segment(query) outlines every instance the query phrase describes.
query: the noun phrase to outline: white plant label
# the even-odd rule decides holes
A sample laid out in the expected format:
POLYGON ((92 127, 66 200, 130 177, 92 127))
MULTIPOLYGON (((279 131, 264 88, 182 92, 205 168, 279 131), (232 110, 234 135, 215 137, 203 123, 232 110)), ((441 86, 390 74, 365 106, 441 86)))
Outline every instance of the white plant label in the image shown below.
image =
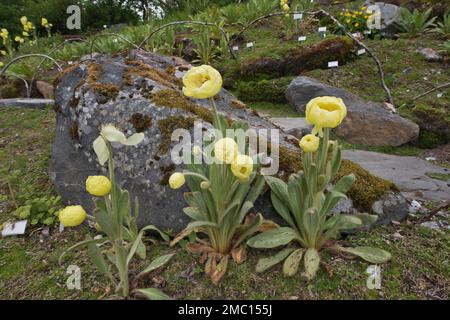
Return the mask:
POLYGON ((437 93, 436 97, 437 95, 437 98, 441 98, 443 95, 443 93, 437 93))
POLYGON ((27 220, 22 220, 14 223, 6 223, 2 231, 2 235, 3 237, 10 236, 19 235, 23 235, 25 232, 27 224, 27 220))
POLYGON ((371 34, 371 30, 366 30, 365 29, 364 34, 368 35, 366 34, 371 34))
POLYGON ((361 55, 366 53, 366 51, 363 47, 361 50, 360 48, 357 52, 357 55, 361 55))
POLYGON ((303 18, 303 14, 299 13, 301 14, 294 14, 293 17, 294 20, 301 20, 303 18))
POLYGON ((328 66, 329 68, 338 67, 338 61, 330 61, 329 63, 328 61, 328 66))
POLYGON ((318 32, 326 32, 327 31, 327 27, 319 27, 318 30, 318 32))
POLYGON ((254 46, 253 42, 248 42, 250 43, 247 43, 246 47, 249 48, 255 47, 254 46))
POLYGON ((233 51, 238 51, 239 49, 239 47, 238 46, 234 46, 232 47, 233 51))
POLYGON ((355 37, 359 37, 359 34, 357 33, 352 33, 352 36, 355 37))
POLYGON ((298 41, 305 41, 306 40, 306 36, 300 36, 298 39, 298 41))

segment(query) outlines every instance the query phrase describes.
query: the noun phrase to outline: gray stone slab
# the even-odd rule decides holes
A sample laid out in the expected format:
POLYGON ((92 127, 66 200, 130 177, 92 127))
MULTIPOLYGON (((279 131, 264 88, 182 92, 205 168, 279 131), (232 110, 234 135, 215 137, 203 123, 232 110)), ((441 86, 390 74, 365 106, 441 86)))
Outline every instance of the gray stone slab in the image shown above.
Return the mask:
POLYGON ((54 99, 36 99, 30 98, 32 99, 22 98, 13 98, 11 99, 0 99, 0 106, 7 107, 14 107, 35 108, 47 108, 45 107, 50 106, 54 105, 54 99))
POLYGON ((273 123, 275 125, 279 127, 286 132, 297 137, 302 137, 302 136, 311 132, 312 126, 307 123, 306 118, 300 117, 296 117, 294 118, 270 118, 269 121, 273 123))
POLYGON ((431 178, 427 174, 433 173, 450 174, 450 170, 436 165, 428 161, 414 157, 399 156, 379 153, 359 150, 344 150, 343 157, 357 163, 375 175, 394 182, 400 189, 404 196, 410 199, 418 199, 432 201, 450 201, 450 179, 446 181, 431 178))

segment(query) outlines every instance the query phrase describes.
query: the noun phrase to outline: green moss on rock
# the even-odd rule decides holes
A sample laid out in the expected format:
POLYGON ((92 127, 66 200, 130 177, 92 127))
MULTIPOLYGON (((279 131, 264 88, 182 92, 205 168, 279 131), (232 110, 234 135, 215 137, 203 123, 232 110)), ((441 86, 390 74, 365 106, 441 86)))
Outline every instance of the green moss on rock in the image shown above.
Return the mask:
POLYGON ((286 102, 285 93, 287 88, 291 81, 292 81, 293 77, 283 77, 283 78, 255 81, 247 81, 249 82, 241 81, 237 82, 236 89, 237 94, 239 98, 245 101, 255 102, 259 102, 263 101, 267 102, 282 103, 286 102))
POLYGON ((176 90, 170 89, 164 89, 159 91, 152 94, 150 100, 156 104, 154 105, 172 108, 179 108, 194 114, 204 121, 211 123, 213 122, 213 117, 212 112, 205 108, 199 106, 195 104, 187 98, 180 92, 176 90))

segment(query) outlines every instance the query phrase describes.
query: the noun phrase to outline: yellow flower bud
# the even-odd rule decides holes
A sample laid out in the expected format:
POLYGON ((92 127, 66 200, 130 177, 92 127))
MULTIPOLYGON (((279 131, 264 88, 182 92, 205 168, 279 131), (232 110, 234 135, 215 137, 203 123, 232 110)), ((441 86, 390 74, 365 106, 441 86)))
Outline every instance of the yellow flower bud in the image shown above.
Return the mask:
POLYGON ((173 189, 178 189, 182 187, 185 183, 185 178, 183 173, 175 172, 177 173, 172 174, 169 179, 169 186, 173 189))
POLYGON ((305 153, 306 152, 314 152, 318 150, 320 140, 319 138, 312 134, 308 134, 303 137, 302 138, 299 143, 299 145, 305 153))
POLYGON ((247 181, 249 177, 253 171, 253 162, 252 158, 246 155, 238 155, 234 160, 231 165, 231 170, 234 176, 240 180, 243 181, 247 181))
POLYGON ((61 210, 59 214, 59 219, 62 224, 66 227, 74 227, 80 225, 86 219, 87 215, 84 209, 79 205, 74 205, 72 206, 68 206, 61 210))
POLYGON ((283 11, 289 11, 290 9, 289 5, 288 4, 284 4, 282 7, 283 11))
POLYGON ((4 63, 0 61, 0 68, 3 68, 4 64, 4 63))
POLYGON ((26 25, 28 22, 28 20, 26 16, 22 16, 20 19, 20 21, 22 25, 26 25))
POLYGON ((215 158, 219 160, 220 162, 230 164, 230 162, 231 164, 238 154, 238 147, 236 143, 233 139, 229 138, 222 138, 215 143, 214 148, 214 154, 215 158))
POLYGON ((48 20, 46 18, 42 18, 41 21, 41 25, 45 27, 47 24, 48 26, 48 20))
POLYGON ((28 37, 29 36, 28 32, 24 31, 22 33, 23 36, 28 37))
POLYGON ((321 97, 317 97, 313 99, 307 104, 306 109, 306 119, 309 124, 314 124, 315 126, 312 133, 314 134, 319 133, 320 136, 322 132, 322 128, 334 128, 341 124, 347 113, 346 107, 342 99, 340 98, 328 96, 321 97))
POLYGON ((221 90, 222 86, 222 78, 220 74, 217 70, 210 66, 206 65, 201 66, 192 68, 187 72, 183 78, 183 92, 186 96, 195 98, 200 99, 204 99, 209 98, 214 96, 221 90))
POLYGON ((202 181, 200 184, 200 188, 204 190, 208 189, 210 186, 209 182, 205 181, 202 181))
POLYGON ((112 186, 111 181, 105 176, 89 176, 86 181, 86 189, 91 195, 101 197, 101 196, 105 196, 110 193, 112 186))

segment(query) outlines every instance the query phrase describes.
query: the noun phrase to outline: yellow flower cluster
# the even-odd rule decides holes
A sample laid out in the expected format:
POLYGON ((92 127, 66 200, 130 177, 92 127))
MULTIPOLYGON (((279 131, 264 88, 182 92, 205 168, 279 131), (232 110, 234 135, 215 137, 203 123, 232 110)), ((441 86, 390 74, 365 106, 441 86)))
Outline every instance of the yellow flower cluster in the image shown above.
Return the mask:
POLYGON ((19 36, 15 36, 14 40, 19 43, 21 44, 24 43, 25 40, 23 40, 25 39, 19 36))
POLYGON ((365 26, 367 25, 367 21, 371 15, 365 10, 368 9, 364 6, 359 10, 352 10, 346 9, 345 11, 341 12, 340 13, 340 20, 348 30, 352 32, 361 31, 365 30, 365 26))
POLYGON ((47 29, 51 28, 53 25, 51 23, 50 24, 46 18, 42 18, 41 21, 41 25, 47 29))
POLYGON ((286 12, 286 17, 290 16, 289 15, 288 13, 290 9, 288 2, 288 0, 280 0, 280 5, 282 9, 282 10, 286 12))
POLYGON ((25 33, 36 30, 35 29, 35 27, 31 21, 28 21, 27 17, 23 16, 20 19, 20 21, 23 27, 25 33))
POLYGON ((0 31, 0 37, 1 37, 3 41, 3 45, 6 45, 6 42, 9 36, 9 33, 7 29, 3 28, 0 31))

